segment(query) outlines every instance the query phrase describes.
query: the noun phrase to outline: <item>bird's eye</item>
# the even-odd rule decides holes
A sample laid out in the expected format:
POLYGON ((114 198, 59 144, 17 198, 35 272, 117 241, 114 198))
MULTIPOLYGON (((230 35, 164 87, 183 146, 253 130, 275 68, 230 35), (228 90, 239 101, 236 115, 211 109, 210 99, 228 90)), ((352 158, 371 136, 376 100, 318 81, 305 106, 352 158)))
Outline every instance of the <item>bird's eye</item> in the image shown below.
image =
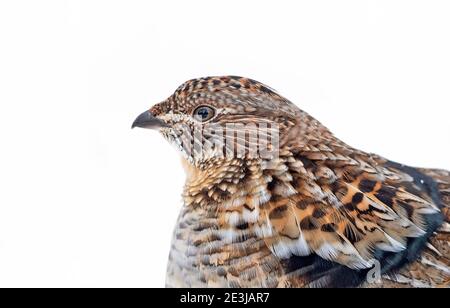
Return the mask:
POLYGON ((205 122, 209 120, 214 117, 215 113, 214 109, 208 106, 202 106, 198 107, 194 110, 193 115, 194 119, 201 122, 205 122))

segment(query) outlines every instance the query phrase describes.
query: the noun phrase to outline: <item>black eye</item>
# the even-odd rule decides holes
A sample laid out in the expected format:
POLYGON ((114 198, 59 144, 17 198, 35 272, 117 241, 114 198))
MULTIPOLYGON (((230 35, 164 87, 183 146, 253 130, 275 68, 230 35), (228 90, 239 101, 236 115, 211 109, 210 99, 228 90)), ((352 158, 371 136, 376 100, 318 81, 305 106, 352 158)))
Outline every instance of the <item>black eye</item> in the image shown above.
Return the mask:
POLYGON ((214 109, 208 106, 199 106, 201 107, 197 107, 194 111, 193 116, 197 121, 204 122, 214 117, 215 113, 214 109))

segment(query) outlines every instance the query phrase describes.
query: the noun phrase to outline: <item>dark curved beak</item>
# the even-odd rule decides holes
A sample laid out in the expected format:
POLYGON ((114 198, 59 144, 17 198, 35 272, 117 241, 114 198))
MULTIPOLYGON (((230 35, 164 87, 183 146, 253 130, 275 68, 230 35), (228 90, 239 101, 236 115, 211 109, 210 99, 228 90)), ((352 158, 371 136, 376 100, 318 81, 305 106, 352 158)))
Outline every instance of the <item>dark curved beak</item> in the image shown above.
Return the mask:
POLYGON ((132 125, 132 128, 137 127, 151 129, 157 129, 163 127, 167 127, 168 125, 163 121, 153 116, 151 112, 147 111, 145 111, 137 117, 134 121, 132 125))

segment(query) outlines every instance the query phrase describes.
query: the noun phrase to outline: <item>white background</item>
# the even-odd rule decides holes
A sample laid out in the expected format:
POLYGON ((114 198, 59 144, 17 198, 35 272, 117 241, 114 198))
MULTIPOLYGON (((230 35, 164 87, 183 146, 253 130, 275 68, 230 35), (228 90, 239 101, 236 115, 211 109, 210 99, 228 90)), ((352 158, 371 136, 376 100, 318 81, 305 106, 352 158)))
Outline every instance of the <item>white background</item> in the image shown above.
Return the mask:
POLYGON ((450 1, 238 1, 2 1, 0 8, 0 287, 163 287, 166 263, 172 231, 181 203, 180 195, 184 178, 177 154, 156 132, 130 129, 131 123, 138 114, 170 95, 179 84, 192 77, 233 74, 254 78, 269 85, 317 118, 349 144, 415 166, 450 168, 450 106, 450 1))

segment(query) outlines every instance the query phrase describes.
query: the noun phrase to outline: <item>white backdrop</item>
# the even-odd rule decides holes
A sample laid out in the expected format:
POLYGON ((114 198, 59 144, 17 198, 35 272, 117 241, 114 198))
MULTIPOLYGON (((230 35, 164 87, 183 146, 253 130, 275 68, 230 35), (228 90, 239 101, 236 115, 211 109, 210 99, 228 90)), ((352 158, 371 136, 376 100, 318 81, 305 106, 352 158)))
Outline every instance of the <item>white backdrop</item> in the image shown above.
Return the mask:
POLYGON ((162 287, 173 225, 181 205, 180 195, 184 177, 177 154, 156 132, 130 129, 131 123, 138 114, 170 95, 180 83, 194 77, 231 74, 250 77, 268 84, 328 126, 339 137, 351 145, 412 165, 450 169, 450 90, 450 1, 261 1, 230 0, 226 1, 0 1, 0 286, 37 287, 162 287))

